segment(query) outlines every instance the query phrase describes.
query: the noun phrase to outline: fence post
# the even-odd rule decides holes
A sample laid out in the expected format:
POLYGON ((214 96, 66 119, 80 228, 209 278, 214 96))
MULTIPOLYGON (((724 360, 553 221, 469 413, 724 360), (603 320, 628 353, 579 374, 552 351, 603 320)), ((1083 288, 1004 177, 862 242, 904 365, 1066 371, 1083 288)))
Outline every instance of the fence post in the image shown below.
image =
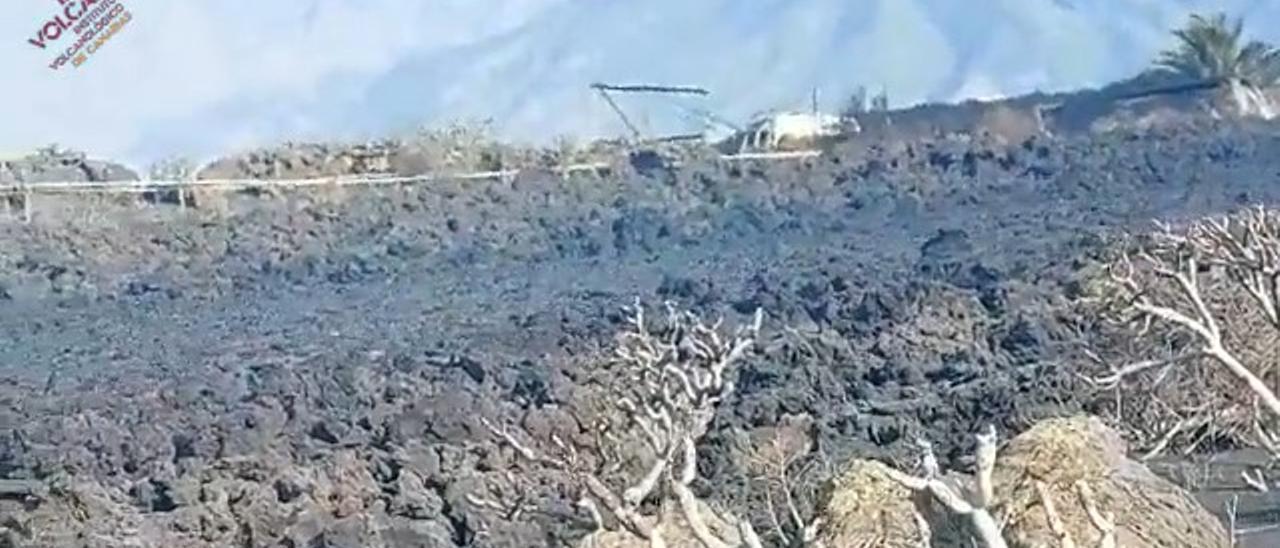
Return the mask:
POLYGON ((29 224, 32 219, 32 193, 28 184, 25 181, 21 183, 23 198, 23 214, 24 222, 29 224))

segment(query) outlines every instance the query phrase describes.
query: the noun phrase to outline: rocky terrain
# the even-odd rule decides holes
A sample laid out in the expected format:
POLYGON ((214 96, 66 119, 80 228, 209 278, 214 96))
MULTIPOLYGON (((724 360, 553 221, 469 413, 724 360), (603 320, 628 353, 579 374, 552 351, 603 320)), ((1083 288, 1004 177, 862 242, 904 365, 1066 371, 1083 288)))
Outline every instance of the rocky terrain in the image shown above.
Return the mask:
POLYGON ((526 470, 492 443, 477 419, 513 418, 529 431, 557 431, 573 421, 560 411, 622 320, 618 310, 637 297, 654 306, 666 299, 738 323, 759 306, 765 311, 767 342, 753 352, 703 446, 699 495, 727 504, 741 495, 742 474, 733 439, 799 413, 814 416, 815 449, 837 462, 853 457, 902 458, 917 435, 932 439, 947 462, 961 467, 980 424, 1016 433, 1040 418, 1081 410, 1090 397, 1073 375, 1090 326, 1070 310, 1096 254, 1121 230, 1280 200, 1280 125, 1200 123, 1173 128, 1010 140, 978 137, 853 140, 816 159, 771 163, 691 161, 674 170, 619 167, 609 177, 529 173, 508 181, 477 181, 363 189, 339 188, 202 196, 193 208, 129 199, 42 197, 29 224, 13 217, 0 222, 0 524, 4 546, 524 546, 558 543, 587 533, 587 517, 551 484, 531 502, 503 490, 505 476, 526 470), (475 499, 518 501, 504 516, 475 499))
POLYGON ((106 161, 89 158, 84 153, 62 150, 55 145, 40 149, 33 154, 20 158, 6 159, 0 160, 0 185, 20 183, 83 181, 114 181, 137 180, 138 175, 122 165, 106 161))

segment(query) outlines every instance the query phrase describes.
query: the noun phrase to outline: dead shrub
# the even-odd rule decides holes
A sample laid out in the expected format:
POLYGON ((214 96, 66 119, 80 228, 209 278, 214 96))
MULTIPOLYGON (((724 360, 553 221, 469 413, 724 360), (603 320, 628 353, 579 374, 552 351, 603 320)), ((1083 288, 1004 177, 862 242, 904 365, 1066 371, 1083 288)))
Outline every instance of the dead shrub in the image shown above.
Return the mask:
MULTIPOLYGON (((668 304, 664 321, 653 326, 638 302, 629 312, 629 328, 619 335, 616 347, 588 382, 596 384, 595 396, 581 399, 588 404, 572 413, 581 429, 574 435, 538 439, 525 430, 513 432, 484 418, 483 423, 497 441, 514 452, 523 462, 559 472, 581 509, 590 515, 597 529, 583 541, 583 546, 694 546, 692 539, 705 548, 758 547, 763 545, 749 522, 697 499, 690 486, 697 474, 697 442, 706 434, 719 402, 734 390, 733 369, 755 345, 763 315, 757 312, 755 322, 730 334, 722 332, 720 322, 706 323, 696 315, 668 304), (667 519, 675 511, 681 520, 667 519)), ((528 492, 539 487, 535 473, 512 478, 507 490, 528 492)), ((487 507, 502 507, 501 503, 477 496, 478 502, 487 507)))
POLYGON ((1068 546, 1089 547, 1121 546, 1134 548, 1171 546, 1230 547, 1230 538, 1220 522, 1183 489, 1155 475, 1143 465, 1126 457, 1126 445, 1119 435, 1097 418, 1084 416, 1042 421, 1004 446, 994 475, 996 492, 1001 494, 995 512, 1012 547, 1068 546))
POLYGON ((1095 296, 1085 301, 1086 308, 1103 320, 1101 352, 1094 356, 1096 374, 1087 379, 1099 388, 1099 408, 1136 438, 1149 458, 1167 450, 1195 451, 1242 445, 1260 445, 1280 455, 1274 428, 1280 420, 1280 402, 1274 391, 1280 384, 1280 348, 1273 344, 1280 332, 1280 219, 1274 211, 1254 207, 1219 219, 1201 219, 1180 228, 1162 224, 1155 233, 1142 235, 1115 255, 1095 296))
POLYGON ((833 465, 822 452, 816 451, 812 435, 813 419, 807 415, 784 415, 778 425, 758 428, 744 436, 737 449, 746 477, 746 501, 737 505, 753 523, 764 526, 765 536, 774 538, 782 546, 807 545, 815 534, 819 492, 832 476, 833 465))

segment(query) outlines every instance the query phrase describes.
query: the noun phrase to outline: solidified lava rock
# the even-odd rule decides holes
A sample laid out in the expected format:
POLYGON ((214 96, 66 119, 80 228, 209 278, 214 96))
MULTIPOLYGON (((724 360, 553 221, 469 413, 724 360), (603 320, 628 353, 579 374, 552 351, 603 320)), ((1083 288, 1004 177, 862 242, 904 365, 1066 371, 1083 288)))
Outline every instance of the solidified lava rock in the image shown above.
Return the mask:
MULTIPOLYGON (((508 474, 532 473, 493 445, 480 420, 508 407, 530 429, 567 436, 582 428, 566 409, 618 329, 619 308, 638 296, 655 305, 668 298, 736 322, 763 308, 766 339, 737 373, 739 391, 725 400, 700 451, 701 495, 716 503, 736 500, 742 474, 735 434, 803 413, 813 416, 816 446, 831 458, 903 456, 916 437, 928 437, 948 464, 961 461, 976 425, 993 423, 1005 429, 1081 407, 1083 394, 1069 368, 1070 328, 1059 309, 1078 272, 1111 234, 1152 220, 1221 212, 1241 200, 1280 203, 1280 145, 1267 126, 1038 139, 1030 145, 939 139, 932 143, 843 143, 814 163, 727 166, 692 159, 657 182, 649 178, 523 176, 517 181, 450 182, 343 195, 230 194, 181 214, 162 204, 142 215, 135 204, 62 203, 80 215, 0 223, 0 402, 0 478, 39 482, 53 494, 40 502, 0 500, 1 526, 21 544, 48 545, 99 534, 122 545, 129 530, 163 546, 451 545, 506 541, 517 546, 578 539, 587 527, 561 477, 548 472, 535 496, 545 512, 508 510, 518 518, 499 519, 466 496, 477 492, 504 503, 520 498, 497 487, 508 474)), ((308 149, 291 158, 265 157, 238 169, 311 173, 329 169, 308 149)))

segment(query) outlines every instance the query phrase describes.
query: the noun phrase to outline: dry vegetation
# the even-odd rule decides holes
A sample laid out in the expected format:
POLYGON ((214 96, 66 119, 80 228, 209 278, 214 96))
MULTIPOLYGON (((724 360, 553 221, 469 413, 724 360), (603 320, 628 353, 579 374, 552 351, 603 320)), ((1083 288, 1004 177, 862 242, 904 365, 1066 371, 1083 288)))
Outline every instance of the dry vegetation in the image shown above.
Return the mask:
POLYGON ((728 511, 716 509, 696 497, 691 488, 697 474, 697 443, 706 433, 719 402, 734 390, 731 370, 754 346, 762 317, 758 311, 755 323, 726 336, 718 322, 709 325, 693 314, 668 306, 664 325, 651 326, 638 302, 632 313, 628 331, 622 334, 595 402, 615 402, 616 412, 603 404, 596 408, 597 415, 575 417, 591 441, 580 443, 553 435, 548 439, 530 439, 529 433, 518 434, 487 422, 492 434, 527 462, 559 471, 570 477, 579 506, 591 515, 598 530, 583 541, 585 546, 687 546, 691 539, 708 548, 739 546, 759 547, 763 544, 750 523, 728 511), (646 511, 652 501, 659 505, 657 514, 646 511))
POLYGON ((784 415, 778 425, 756 429, 749 435, 743 436, 737 448, 737 457, 742 463, 747 476, 745 480, 745 500, 739 503, 746 518, 757 524, 764 524, 761 536, 781 546, 800 545, 811 541, 819 522, 815 520, 820 504, 818 495, 825 483, 832 478, 834 465, 824 453, 816 449, 812 435, 813 419, 806 415, 784 415))
POLYGON ((1046 420, 1013 439, 1002 449, 992 482, 998 497, 992 511, 1011 547, 1058 546, 1063 548, 1192 546, 1211 548, 1231 546, 1230 537, 1221 523, 1184 490, 1154 474, 1138 462, 1127 458, 1127 447, 1119 435, 1094 417, 1046 420))
MULTIPOLYGON (((1082 417, 1044 421, 1002 446, 991 426, 976 436, 972 473, 944 472, 928 440, 918 440, 920 459, 910 472, 874 461, 855 460, 832 472, 833 466, 812 443, 808 416, 789 416, 778 425, 743 437, 737 454, 748 474, 745 497, 724 508, 695 496, 698 442, 706 433, 719 402, 733 391, 734 366, 750 356, 759 324, 729 336, 691 314, 668 307, 665 325, 652 328, 638 306, 609 363, 601 367, 591 405, 577 410, 578 440, 518 433, 491 424, 492 434, 527 462, 569 473, 580 505, 592 516, 597 528, 583 546, 884 546, 946 546, 1104 548, 1119 546, 1230 546, 1232 536, 1191 495, 1131 459, 1121 435, 1096 418, 1082 417)), ((1102 320, 1111 340, 1101 347, 1130 359, 1092 354, 1105 372, 1087 378, 1105 394, 1103 409, 1150 457, 1170 449, 1218 449, 1227 444, 1256 444, 1280 456, 1277 351, 1274 344, 1280 332, 1280 213, 1256 207, 1219 219, 1201 219, 1181 228, 1166 225, 1132 243, 1112 261, 1086 312, 1102 320)), ((1270 489, 1265 476, 1259 472, 1244 479, 1261 490, 1270 489)))
POLYGON ((993 430, 977 435, 976 474, 943 474, 928 444, 921 443, 921 457, 916 474, 908 474, 876 461, 854 460, 832 483, 823 505, 824 526, 814 546, 903 547, 1029 547, 1088 548, 1182 546, 1223 547, 1231 544, 1222 524, 1182 489, 1160 478, 1135 461, 1128 459, 1118 434, 1093 417, 1082 416, 1044 421, 998 449, 993 430))
MULTIPOLYGON (((809 437, 809 417, 794 416, 745 438, 738 452, 749 475, 745 500, 725 509, 697 498, 691 487, 697 475, 697 442, 706 432, 719 400, 732 391, 733 366, 748 356, 758 326, 729 338, 691 314, 669 309, 665 326, 654 332, 638 309, 609 366, 603 369, 601 401, 618 402, 619 414, 597 405, 595 418, 580 421, 599 441, 589 447, 566 444, 562 439, 534 440, 494 426, 494 434, 528 461, 575 473, 582 506, 594 516, 599 530, 587 538, 585 546, 797 546, 1060 546, 1064 548, 1130 546, 1229 546, 1231 537, 1220 523, 1187 493, 1130 458, 1121 436, 1094 417, 1042 422, 1001 448, 994 427, 977 435, 973 473, 944 473, 928 441, 919 439, 920 459, 911 473, 875 461, 853 460, 836 473, 809 437), (555 449, 564 456, 546 457, 534 444, 555 449)), ((1151 456, 1172 448, 1187 450, 1253 443, 1280 455, 1275 428, 1280 410, 1274 389, 1280 381, 1275 344, 1280 328, 1280 214, 1256 207, 1219 219, 1202 219, 1179 229, 1168 225, 1136 241, 1108 265, 1109 278, 1098 289, 1089 312, 1105 320, 1112 348, 1131 359, 1088 380, 1106 393, 1104 409, 1151 456)), ((1270 488, 1260 473, 1245 479, 1260 489, 1270 488)), ((1094 355, 1099 364, 1115 363, 1113 356, 1094 355)))
POLYGON ((496 519, 508 519, 537 505, 514 493, 533 493, 559 480, 595 528, 579 545, 585 547, 687 546, 705 548, 782 546, 933 547, 1017 547, 1108 548, 1118 546, 1229 546, 1229 537, 1222 525, 1187 493, 1127 457, 1127 444, 1098 418, 1080 417, 1044 421, 1001 447, 994 427, 977 434, 973 473, 945 472, 927 440, 918 440, 919 460, 910 473, 880 462, 855 459, 836 472, 808 436, 809 418, 792 415, 775 427, 754 432, 738 450, 749 473, 747 499, 725 505, 699 498, 693 490, 698 473, 698 442, 706 433, 720 401, 733 392, 734 367, 750 356, 758 335, 759 323, 726 335, 719 326, 668 305, 665 322, 653 327, 637 304, 610 360, 600 366, 593 389, 568 413, 574 428, 547 428, 525 418, 512 420, 516 427, 484 422, 495 440, 528 466, 527 473, 514 476, 492 496, 474 496, 471 502, 492 510, 496 519))
POLYGON ((1131 245, 1109 265, 1109 278, 1098 290, 1099 315, 1107 321, 1116 355, 1096 357, 1106 372, 1089 379, 1109 394, 1105 408, 1108 414, 1138 437, 1150 457, 1171 449, 1187 452, 1242 445, 1260 445, 1279 455, 1275 427, 1280 416, 1280 401, 1274 393, 1280 382, 1275 341, 1280 329, 1280 218, 1274 210, 1255 208, 1218 219, 1202 219, 1180 228, 1166 225, 1131 245))

